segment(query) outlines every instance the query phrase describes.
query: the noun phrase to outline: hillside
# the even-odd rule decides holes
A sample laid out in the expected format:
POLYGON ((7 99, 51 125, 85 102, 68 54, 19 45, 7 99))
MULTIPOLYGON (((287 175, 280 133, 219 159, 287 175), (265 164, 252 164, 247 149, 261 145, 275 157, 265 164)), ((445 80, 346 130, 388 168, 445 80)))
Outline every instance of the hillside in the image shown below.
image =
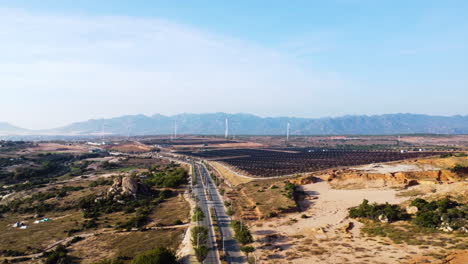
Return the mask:
MULTIPOLYGON (((48 130, 30 132, 35 134, 78 135, 100 134, 133 135, 166 134, 173 133, 174 123, 177 122, 177 130, 179 134, 224 134, 225 124, 225 118, 229 118, 229 134, 234 135, 285 135, 287 122, 291 123, 291 135, 325 135, 354 134, 367 135, 429 133, 434 134, 468 134, 468 116, 436 116, 412 114, 397 114, 375 115, 371 116, 363 115, 346 116, 333 118, 321 118, 269 117, 265 118, 249 114, 206 113, 208 114, 181 114, 172 116, 156 115, 151 116, 139 115, 130 115, 106 119, 94 119, 82 122, 73 123, 64 127, 48 130)), ((10 125, 10 134, 25 131, 10 125)), ((2 131, 2 123, 0 123, 0 131, 2 131)))
POLYGON ((265 118, 248 114, 208 113, 210 114, 183 114, 172 116, 155 115, 150 117, 142 115, 126 116, 108 119, 93 120, 77 123, 58 129, 58 133, 74 133, 81 134, 98 133, 127 134, 127 133, 140 135, 147 134, 168 134, 173 132, 174 122, 177 122, 177 132, 183 134, 224 134, 225 124, 225 118, 229 118, 229 133, 235 135, 246 134, 269 135, 280 135, 285 134, 287 121, 291 122, 291 135, 352 134, 359 134, 366 135, 379 134, 420 133, 449 134, 461 134, 468 133, 468 116, 454 116, 450 117, 407 114, 393 114, 369 116, 348 116, 333 118, 323 118, 315 119, 307 118, 269 117, 265 118))
POLYGON ((7 135, 18 134, 22 134, 28 132, 28 130, 26 129, 20 128, 10 124, 6 122, 0 122, 0 135, 7 135))

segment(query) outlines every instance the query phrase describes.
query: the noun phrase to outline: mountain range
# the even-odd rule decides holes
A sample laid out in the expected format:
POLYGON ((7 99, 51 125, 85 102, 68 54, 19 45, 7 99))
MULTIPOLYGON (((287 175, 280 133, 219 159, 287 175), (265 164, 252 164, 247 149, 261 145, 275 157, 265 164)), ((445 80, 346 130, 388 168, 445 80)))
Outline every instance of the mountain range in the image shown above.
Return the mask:
POLYGON ((328 135, 351 134, 371 135, 427 133, 434 134, 468 134, 468 116, 435 116, 416 114, 390 114, 369 116, 365 115, 353 115, 330 118, 263 117, 247 114, 206 113, 208 114, 180 114, 172 116, 166 116, 158 114, 152 116, 140 115, 129 115, 106 119, 92 119, 87 121, 74 123, 60 128, 44 130, 31 130, 20 128, 4 122, 0 122, 0 135, 97 135, 101 134, 124 135, 143 135, 172 134, 176 125, 178 134, 193 134, 220 135, 224 134, 226 117, 229 122, 229 134, 234 135, 282 135, 286 133, 287 122, 290 122, 290 135, 328 135))

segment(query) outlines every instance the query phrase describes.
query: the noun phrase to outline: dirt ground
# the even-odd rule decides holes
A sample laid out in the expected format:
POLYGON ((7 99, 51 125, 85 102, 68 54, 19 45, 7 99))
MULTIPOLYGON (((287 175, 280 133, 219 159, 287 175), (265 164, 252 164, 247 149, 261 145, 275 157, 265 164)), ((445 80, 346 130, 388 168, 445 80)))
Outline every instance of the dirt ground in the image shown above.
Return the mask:
MULTIPOLYGON (((299 213, 293 213, 281 218, 274 218, 258 223, 251 228, 256 241, 256 256, 260 263, 388 263, 408 263, 418 256, 429 256, 432 262, 425 263, 433 263, 436 259, 430 255, 442 252, 447 252, 443 243, 437 246, 432 246, 401 244, 392 243, 390 239, 382 237, 370 237, 361 233, 362 223, 347 218, 347 209, 361 203, 363 199, 367 199, 371 202, 383 203, 388 202, 394 204, 403 202, 411 198, 397 195, 400 191, 393 189, 333 190, 326 181, 318 183, 304 185, 303 190, 307 193, 307 198, 303 203, 308 209, 299 213), (353 227, 348 231, 344 231, 351 221, 353 227)), ((442 239, 450 239, 443 235, 437 235, 442 239)))
POLYGON ((71 152, 85 152, 89 150, 88 146, 80 144, 69 144, 49 143, 40 143, 35 147, 34 147, 26 149, 26 152, 64 152, 62 153, 71 152))

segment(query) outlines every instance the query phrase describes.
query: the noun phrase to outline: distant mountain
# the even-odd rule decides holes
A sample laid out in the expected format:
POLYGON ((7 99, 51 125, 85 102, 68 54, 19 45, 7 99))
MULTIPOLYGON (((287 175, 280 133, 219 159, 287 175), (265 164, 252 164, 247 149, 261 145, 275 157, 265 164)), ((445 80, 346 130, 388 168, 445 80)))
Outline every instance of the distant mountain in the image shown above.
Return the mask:
POLYGON ((29 131, 29 130, 18 127, 17 127, 6 122, 0 122, 0 135, 8 135, 21 134, 28 133, 29 131))
POLYGON ((249 114, 206 113, 208 114, 182 114, 171 116, 164 116, 159 114, 151 116, 139 115, 130 115, 106 119, 94 119, 82 122, 73 123, 64 127, 47 130, 29 130, 17 127, 10 124, 0 122, 0 135, 69 135, 80 136, 105 134, 120 135, 141 135, 172 134, 176 123, 178 134, 189 134, 222 135, 225 129, 225 118, 229 119, 229 134, 234 135, 282 135, 286 133, 286 128, 288 121, 291 125, 291 135, 338 135, 345 134, 368 135, 403 134, 425 133, 436 134, 468 134, 468 116, 435 116, 412 114, 397 114, 375 115, 370 116, 364 115, 347 116, 332 118, 318 118, 268 117, 264 118, 249 114))
POLYGON ((50 131, 47 133, 85 135, 85 134, 104 134, 133 135, 166 134, 172 133, 176 122, 178 134, 224 134, 225 124, 225 118, 229 119, 229 133, 233 135, 280 135, 285 134, 287 121, 291 123, 291 135, 323 135, 356 134, 368 135, 385 134, 403 134, 422 133, 445 134, 468 134, 468 116, 453 116, 449 117, 412 114, 393 114, 366 116, 367 115, 346 116, 334 118, 318 118, 270 117, 264 118, 249 114, 207 113, 209 114, 182 114, 171 116, 155 115, 151 116, 139 115, 130 115, 108 119, 92 120, 76 123, 50 131))

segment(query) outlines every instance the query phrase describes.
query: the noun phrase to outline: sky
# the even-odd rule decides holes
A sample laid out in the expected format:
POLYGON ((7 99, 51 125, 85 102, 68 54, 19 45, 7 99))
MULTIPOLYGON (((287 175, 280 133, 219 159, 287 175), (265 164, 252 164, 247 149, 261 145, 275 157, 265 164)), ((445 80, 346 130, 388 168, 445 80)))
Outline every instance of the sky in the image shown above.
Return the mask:
POLYGON ((0 121, 31 129, 55 128, 78 121, 132 114, 164 114, 222 112, 255 114, 261 116, 321 117, 364 114, 409 113, 440 115, 468 115, 468 1, 397 0, 237 1, 76 0, 72 1, 50 0, 0 0, 0 121))

